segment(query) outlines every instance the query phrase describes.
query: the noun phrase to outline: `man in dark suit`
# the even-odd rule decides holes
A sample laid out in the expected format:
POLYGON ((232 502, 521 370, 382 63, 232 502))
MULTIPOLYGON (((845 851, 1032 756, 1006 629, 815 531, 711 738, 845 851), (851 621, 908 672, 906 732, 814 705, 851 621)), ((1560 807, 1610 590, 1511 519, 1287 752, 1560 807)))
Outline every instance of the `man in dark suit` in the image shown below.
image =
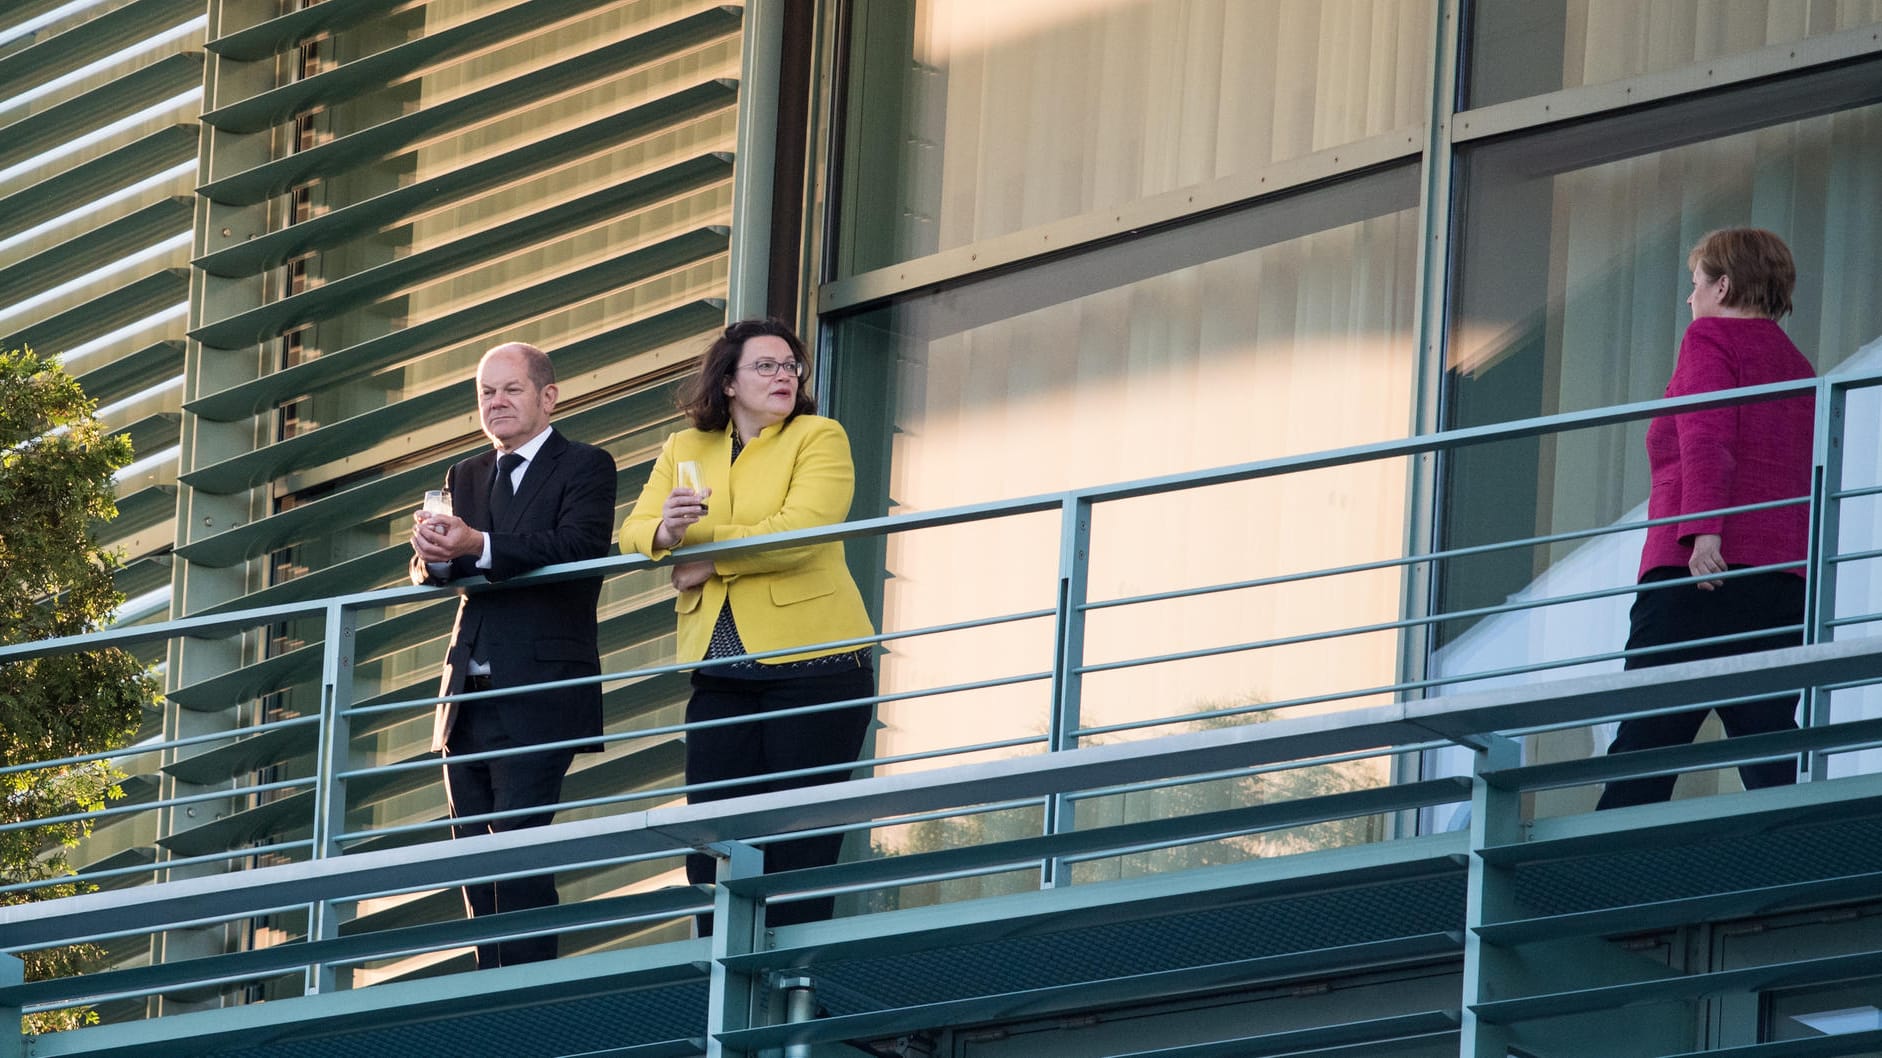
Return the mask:
MULTIPOLYGON (((415 515, 411 572, 414 583, 435 584, 481 575, 494 583, 551 564, 602 557, 609 549, 615 509, 615 462, 605 450, 566 439, 548 425, 559 393, 549 357, 531 345, 509 342, 492 349, 481 360, 477 375, 481 424, 495 449, 459 462, 446 473, 455 513, 415 515)), ((516 747, 599 737, 602 728, 600 686, 587 686, 439 704, 432 747, 443 755, 449 808, 453 819, 556 804, 573 752, 600 746, 563 746, 500 758, 456 764, 452 757, 516 747)), ((465 595, 460 603, 439 694, 494 690, 599 674, 596 610, 601 581, 597 578, 465 595)), ((464 886, 467 911, 474 917, 558 903, 553 874, 464 886)), ((478 968, 550 959, 556 955, 557 937, 549 935, 478 946, 478 968)), ((552 809, 452 826, 454 838, 548 824, 555 814, 552 809)))

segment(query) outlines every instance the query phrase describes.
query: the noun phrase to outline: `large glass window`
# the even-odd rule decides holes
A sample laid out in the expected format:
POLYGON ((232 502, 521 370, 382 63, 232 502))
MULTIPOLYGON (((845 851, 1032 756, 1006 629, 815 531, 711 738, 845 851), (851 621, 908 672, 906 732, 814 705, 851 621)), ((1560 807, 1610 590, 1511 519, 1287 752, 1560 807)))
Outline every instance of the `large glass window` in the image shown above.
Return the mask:
MULTIPOLYGON (((1703 116, 1699 109, 1634 125, 1627 119, 1480 148, 1468 157, 1464 221, 1448 361, 1449 425, 1460 427, 1659 398, 1670 375, 1680 337, 1689 321, 1686 252, 1707 230, 1741 223, 1771 228, 1787 239, 1799 263, 1795 313, 1782 325, 1821 372, 1846 362, 1882 333, 1882 306, 1868 293, 1882 263, 1882 228, 1871 205, 1882 197, 1882 107, 1866 106, 1681 145, 1666 134, 1703 116)), ((1458 548, 1591 529, 1644 518, 1649 486, 1642 422, 1475 448, 1448 461, 1442 542, 1458 548)), ((1633 584, 1642 534, 1633 532, 1452 560, 1440 573, 1440 604, 1446 612, 1633 584)), ((1626 636, 1626 594, 1604 600, 1454 622, 1445 627, 1433 663, 1438 675, 1456 675, 1617 650, 1626 636)), ((1576 732, 1552 753, 1582 757, 1605 749, 1605 735, 1576 732)), ((1738 111, 1728 102, 1711 115, 1722 124, 1738 111)))
MULTIPOLYGON (((912 512, 1301 453, 1404 435, 1410 422, 1414 348, 1412 322, 1418 237, 1415 168, 1405 167, 1037 268, 868 311, 836 327, 836 414, 848 424, 860 471, 857 513, 912 512)), ((1094 513, 1090 597, 1096 601, 1377 560, 1401 554, 1406 464, 1384 461, 1100 506, 1094 513)), ((850 544, 859 569, 880 581, 884 627, 898 631, 1053 606, 1057 588, 1059 519, 1052 513, 896 535, 873 557, 850 544)), ((1397 664, 1397 637, 1376 633, 1087 675, 1080 724, 1087 729, 1160 717, 1205 724, 1247 722, 1250 717, 1194 719, 1208 711, 1286 702, 1338 689, 1390 684, 1397 664)), ((1085 651, 1090 663, 1117 661, 1393 619, 1399 610, 1400 576, 1390 570, 1093 612, 1085 651)), ((877 751, 887 757, 973 742, 1043 736, 1048 724, 1049 686, 1043 681, 883 705, 877 751)), ((879 668, 885 695, 1040 671, 1051 666, 1052 623, 1039 621, 892 642, 879 668)), ((1281 795, 1286 779, 1183 793, 1197 804, 1281 795)), ((1385 782, 1385 765, 1373 761, 1304 781, 1343 784, 1385 782)), ((1091 809, 1133 816, 1171 807, 1147 796, 1091 809)), ((1248 839, 1241 855, 1267 845, 1248 839)))
POLYGON ((854 6, 839 270, 865 271, 1322 150, 1425 121, 1432 49, 1432 0, 1086 0, 1049 4, 1010 3, 1005 0, 860 0, 854 6))
POLYGON ((1558 90, 1610 82, 1882 22, 1882 2, 1875 0, 1478 0, 1471 5, 1467 94, 1469 107, 1479 107, 1558 90))

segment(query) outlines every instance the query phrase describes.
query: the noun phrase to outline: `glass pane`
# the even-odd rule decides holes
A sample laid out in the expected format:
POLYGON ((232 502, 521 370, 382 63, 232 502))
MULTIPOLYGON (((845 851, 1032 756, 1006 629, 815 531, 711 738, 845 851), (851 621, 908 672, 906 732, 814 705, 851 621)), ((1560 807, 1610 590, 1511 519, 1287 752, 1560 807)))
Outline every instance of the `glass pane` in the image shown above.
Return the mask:
POLYGON ((1882 22, 1881 0, 1615 0, 1475 0, 1471 13, 1466 110, 1562 89, 1610 82, 1882 22))
MULTIPOLYGON (((1471 156, 1447 377, 1449 425, 1460 427, 1660 398, 1689 315, 1686 252, 1708 230, 1739 223, 1771 228, 1787 239, 1799 265, 1794 314, 1781 324, 1820 372, 1875 357, 1882 307, 1869 292, 1882 261, 1882 227, 1872 207, 1882 194, 1882 107, 1871 106, 1582 167, 1577 151, 1552 150, 1549 137, 1482 149, 1471 156)), ((1645 422, 1470 449, 1448 462, 1442 540, 1453 548, 1603 527, 1644 518, 1650 483, 1644 446, 1645 422)), ((1441 604, 1446 612, 1634 584, 1643 533, 1638 531, 1453 560, 1440 571, 1441 604)), ((1432 665, 1440 676, 1617 651, 1626 637, 1630 593, 1602 600, 1498 615, 1444 627, 1432 665)), ((1565 731, 1551 756, 1585 756, 1605 749, 1607 737, 1565 731)), ((1626 147, 1596 128, 1582 142, 1604 141, 1599 157, 1612 158, 1626 147)), ((1585 790, 1544 796, 1593 797, 1585 790)))
MULTIPOLYGON (((837 326, 835 388, 858 461, 858 514, 914 512, 1314 451, 1404 435, 1411 414, 1417 218, 1413 169, 1403 168, 1313 196, 1260 208, 1015 275, 868 312, 837 326)), ((1392 460, 1100 505, 1093 513, 1090 598, 1104 600, 1390 558, 1403 552, 1406 464, 1392 460)), ((1174 716, 1173 724, 1088 735, 1101 741, 1264 719, 1250 709, 1394 679, 1397 637, 1379 634, 1094 673, 1085 678, 1082 725, 1087 729, 1174 716)), ((1055 511, 892 536, 878 552, 850 543, 858 571, 880 581, 884 628, 902 630, 1053 607, 1057 591, 1060 515, 1055 511)), ((1085 659, 1098 664, 1393 619, 1399 610, 1400 576, 1393 570, 1092 611, 1085 659)), ((1036 681, 883 705, 877 749, 882 756, 927 752, 971 741, 1017 740, 988 753, 1042 752, 1050 685, 1036 681)), ((1042 672, 1052 663, 1052 619, 894 641, 879 668, 884 695, 1042 672)), ((1328 778, 1244 780, 1113 798, 1089 806, 1090 820, 1190 810, 1234 799, 1384 782, 1384 763, 1372 760, 1328 778)), ((1225 853, 1235 859, 1266 847, 1260 838, 1225 853)), ((1079 879, 1117 872, 1115 865, 1080 868, 1079 879)))
POLYGON ((987 0, 864 0, 855 5, 839 270, 861 272, 1288 159, 1423 122, 1428 89, 1434 3, 1429 0, 1082 0, 1046 5, 987 0))

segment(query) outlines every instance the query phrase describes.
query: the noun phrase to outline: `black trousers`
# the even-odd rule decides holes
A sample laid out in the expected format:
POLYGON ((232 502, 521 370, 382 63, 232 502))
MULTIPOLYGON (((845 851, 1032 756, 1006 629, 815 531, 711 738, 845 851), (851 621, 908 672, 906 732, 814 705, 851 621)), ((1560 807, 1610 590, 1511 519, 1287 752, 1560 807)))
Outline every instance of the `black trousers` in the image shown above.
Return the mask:
MULTIPOLYGON (((556 804, 560 799, 563 779, 573 757, 573 749, 551 750, 467 763, 453 763, 452 756, 511 748, 516 746, 488 701, 463 703, 445 751, 445 780, 450 813, 453 818, 556 804)), ((554 905, 559 902, 553 873, 463 886, 466 911, 473 917, 554 905)), ((552 959, 558 954, 558 937, 553 934, 477 946, 476 958, 479 969, 552 959)), ((553 808, 535 813, 453 826, 453 837, 464 837, 548 825, 554 817, 553 808)))
MULTIPOLYGON (((850 771, 842 769, 789 779, 759 778, 774 773, 857 761, 873 712, 869 705, 780 719, 765 719, 767 714, 781 710, 873 696, 875 685, 873 670, 861 667, 824 674, 778 679, 733 679, 695 673, 685 719, 690 723, 749 716, 750 722, 690 731, 687 738, 685 768, 688 785, 746 778, 754 780, 691 792, 689 804, 814 786, 846 780, 850 771)), ((773 842, 764 847, 767 873, 835 864, 841 851, 842 834, 773 842)), ((778 904, 766 911, 767 927, 828 919, 834 911, 832 897, 778 904)), ((715 877, 715 862, 709 855, 693 854, 686 858, 687 877, 692 883, 711 883, 715 877)), ((700 916, 699 935, 712 933, 711 916, 700 916)))
MULTIPOLYGON (((1710 593, 1692 585, 1640 592, 1631 610, 1628 649, 1663 645, 1802 623, 1805 588, 1803 578, 1786 572, 1769 572, 1725 581, 1710 593)), ((1689 743, 1710 710, 1698 709, 1621 721, 1609 754, 1689 743)), ((1720 719, 1729 736, 1741 736, 1796 728, 1797 694, 1789 694, 1719 708, 1720 719)), ((1628 659, 1624 668, 1629 670, 1801 645, 1800 630, 1721 644, 1713 644, 1628 659)), ((1598 803, 1597 810, 1670 800, 1677 775, 1666 775, 1609 782, 1598 803)), ((1796 760, 1783 759, 1740 766, 1741 779, 1747 790, 1795 783, 1796 760)), ((1678 567, 1655 567, 1641 576, 1641 585, 1690 576, 1689 570, 1678 567)))

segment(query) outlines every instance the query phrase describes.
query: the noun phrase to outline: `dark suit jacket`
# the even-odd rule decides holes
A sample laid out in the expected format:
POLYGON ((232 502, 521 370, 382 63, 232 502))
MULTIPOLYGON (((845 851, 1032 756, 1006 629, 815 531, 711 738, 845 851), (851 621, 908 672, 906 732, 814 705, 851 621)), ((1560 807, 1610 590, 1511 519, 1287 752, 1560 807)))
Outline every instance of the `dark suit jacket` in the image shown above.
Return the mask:
MULTIPOLYGON (((609 549, 615 511, 616 469, 607 451, 551 433, 530 463, 503 525, 491 525, 490 503, 498 454, 494 449, 455 464, 446 475, 456 515, 473 527, 490 533, 492 564, 488 570, 477 569, 475 556, 455 559, 448 578, 436 578, 415 554, 410 564, 413 583, 430 584, 481 575, 496 583, 546 565, 603 557, 609 549)), ((440 686, 440 695, 461 693, 472 657, 490 663, 493 686, 500 688, 599 674, 596 610, 601 580, 596 578, 465 595, 460 603, 440 686)), ((601 734, 601 689, 595 685, 492 700, 510 737, 519 744, 559 741, 601 734)), ((455 703, 440 703, 435 719, 433 749, 441 752, 457 715, 455 703)))

